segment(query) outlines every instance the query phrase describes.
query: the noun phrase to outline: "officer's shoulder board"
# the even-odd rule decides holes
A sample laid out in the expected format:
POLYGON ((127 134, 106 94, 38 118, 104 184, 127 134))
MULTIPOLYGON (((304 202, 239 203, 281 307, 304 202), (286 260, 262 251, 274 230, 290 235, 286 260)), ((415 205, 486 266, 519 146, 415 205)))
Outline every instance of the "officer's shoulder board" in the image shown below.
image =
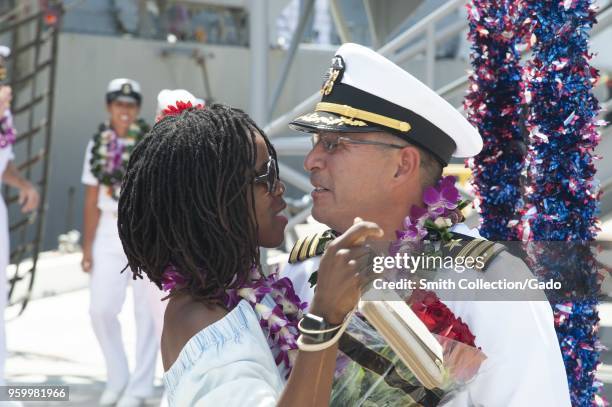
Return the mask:
POLYGON ((476 262, 474 269, 478 271, 485 271, 495 257, 507 248, 504 245, 481 238, 476 238, 459 233, 451 232, 452 237, 450 241, 442 243, 440 249, 443 256, 450 256, 454 258, 461 257, 465 258, 468 257, 475 259, 480 257, 482 262, 476 262), (482 267, 477 266, 482 263, 482 267))
POLYGON ((336 238, 337 235, 332 229, 322 232, 300 238, 295 244, 290 252, 289 261, 290 264, 294 264, 316 256, 322 255, 325 250, 326 244, 336 238))

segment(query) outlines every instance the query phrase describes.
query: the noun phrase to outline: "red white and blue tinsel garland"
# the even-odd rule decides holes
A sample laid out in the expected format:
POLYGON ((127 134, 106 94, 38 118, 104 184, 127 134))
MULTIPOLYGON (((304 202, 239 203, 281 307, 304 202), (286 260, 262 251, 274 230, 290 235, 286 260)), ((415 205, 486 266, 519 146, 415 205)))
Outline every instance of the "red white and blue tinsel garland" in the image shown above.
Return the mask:
POLYGON ((482 223, 479 232, 488 239, 502 241, 518 239, 515 228, 522 205, 522 195, 520 180, 524 160, 525 146, 521 131, 521 109, 522 87, 520 55, 515 46, 521 41, 523 13, 522 2, 514 0, 472 0, 467 4, 470 30, 468 36, 472 43, 471 52, 472 73, 469 78, 469 90, 464 102, 469 121, 477 128, 483 139, 482 152, 468 161, 474 177, 473 186, 481 212, 482 223))
MULTIPOLYGON (((589 65, 588 38, 596 17, 591 0, 472 0, 468 5, 473 72, 465 105, 470 121, 479 129, 484 141, 483 152, 469 162, 474 174, 474 184, 483 220, 481 234, 493 240, 590 241, 595 237, 599 194, 598 186, 594 178, 593 151, 599 141, 597 126, 604 124, 594 121, 600 106, 591 91, 598 77, 598 72, 589 65), (517 47, 525 38, 533 48, 533 57, 524 70, 522 80, 517 47), (527 127, 529 148, 524 160, 521 107, 528 107, 527 127), (529 184, 522 191, 520 174, 525 168, 529 184)), ((593 376, 598 365, 601 346, 597 338, 598 320, 596 294, 600 291, 597 264, 587 245, 545 245, 546 250, 537 251, 537 244, 525 245, 528 253, 537 255, 531 265, 541 278, 562 281, 572 298, 556 298, 551 302, 555 312, 555 323, 568 376, 572 404, 578 406, 605 405, 606 401, 598 395, 601 385, 593 376)))
MULTIPOLYGON (((600 107, 592 91, 599 74, 589 63, 591 56, 588 52, 588 39, 596 14, 592 0, 524 0, 530 16, 531 33, 530 42, 533 48, 533 56, 525 68, 525 98, 529 108, 526 126, 529 133, 529 148, 527 158, 529 182, 525 195, 526 206, 523 210, 523 221, 519 226, 523 240, 546 241, 592 241, 598 230, 596 226, 599 197, 599 188, 595 179, 594 150, 599 141, 596 118, 600 107)), ((547 244, 547 249, 538 253, 534 271, 542 277, 561 281, 576 291, 572 298, 552 300, 557 333, 567 372, 572 404, 576 406, 606 405, 599 393, 601 385, 595 378, 595 371, 599 362, 597 295, 599 288, 598 272, 593 254, 583 245, 553 245, 547 244), (557 261, 564 258, 562 265, 557 261)))

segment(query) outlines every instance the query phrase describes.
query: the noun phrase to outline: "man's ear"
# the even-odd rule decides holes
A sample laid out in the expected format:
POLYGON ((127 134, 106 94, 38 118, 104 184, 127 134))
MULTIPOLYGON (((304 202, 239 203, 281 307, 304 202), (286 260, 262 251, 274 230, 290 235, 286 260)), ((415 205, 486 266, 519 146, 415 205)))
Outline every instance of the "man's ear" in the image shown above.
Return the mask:
POLYGON ((413 146, 409 146, 398 151, 398 156, 397 167, 395 175, 395 178, 402 178, 413 179, 418 176, 420 165, 421 158, 419 152, 417 148, 413 146))

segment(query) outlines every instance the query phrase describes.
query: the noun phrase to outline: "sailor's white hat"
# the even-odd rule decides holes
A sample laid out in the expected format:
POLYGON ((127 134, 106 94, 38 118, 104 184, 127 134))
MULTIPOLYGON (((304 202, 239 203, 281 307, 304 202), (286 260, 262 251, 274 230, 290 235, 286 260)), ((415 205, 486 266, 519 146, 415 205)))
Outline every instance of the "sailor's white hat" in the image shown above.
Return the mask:
POLYGON ((290 127, 297 130, 309 132, 371 132, 382 131, 389 132, 411 143, 429 151, 445 166, 452 157, 470 157, 480 153, 483 144, 482 139, 477 130, 451 105, 434 91, 410 74, 384 57, 368 48, 357 44, 347 43, 338 49, 325 76, 321 91, 322 97, 314 112, 301 116, 290 123, 290 127))
POLYGON ((140 105, 142 100, 141 88, 139 83, 134 80, 125 78, 117 78, 110 81, 107 88, 106 99, 107 103, 117 100, 135 103, 140 105))
POLYGON ((0 45, 0 57, 6 58, 11 55, 11 50, 9 47, 2 45, 0 45))

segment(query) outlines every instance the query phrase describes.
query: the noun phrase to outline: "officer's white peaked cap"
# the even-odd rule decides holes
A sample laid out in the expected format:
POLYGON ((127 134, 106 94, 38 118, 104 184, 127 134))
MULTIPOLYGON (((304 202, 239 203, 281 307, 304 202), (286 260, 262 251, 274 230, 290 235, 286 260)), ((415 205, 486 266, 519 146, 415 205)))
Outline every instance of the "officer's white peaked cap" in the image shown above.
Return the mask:
POLYGON ((362 132, 387 131, 434 154, 445 166, 452 157, 472 157, 481 151, 483 143, 478 131, 450 104, 431 89, 406 71, 374 51, 358 44, 347 43, 340 47, 332 60, 332 64, 325 77, 321 92, 323 97, 313 112, 295 119, 290 125, 293 129, 309 132, 362 132))

